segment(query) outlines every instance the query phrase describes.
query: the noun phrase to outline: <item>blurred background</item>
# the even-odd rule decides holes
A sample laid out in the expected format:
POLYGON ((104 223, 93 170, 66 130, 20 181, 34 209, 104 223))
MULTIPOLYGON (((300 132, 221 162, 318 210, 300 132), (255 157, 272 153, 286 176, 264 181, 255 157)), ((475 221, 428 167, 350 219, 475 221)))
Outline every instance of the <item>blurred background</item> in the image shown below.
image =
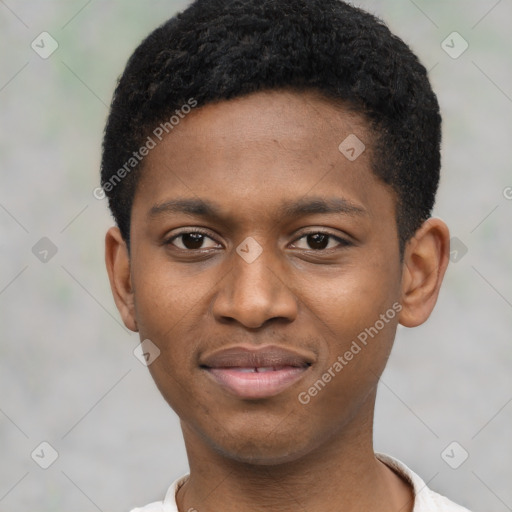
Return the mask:
MULTIPOLYGON (((111 296, 103 260, 103 234, 112 223, 105 200, 97 200, 92 193, 98 185, 102 133, 115 83, 132 51, 144 36, 189 3, 177 1, 48 0, 44 2, 0 0, 0 455, 0 511, 94 510, 120 512, 163 498, 169 483, 189 470, 178 420, 159 394, 146 369, 134 355, 139 339, 123 327, 111 296)), ((383 18, 394 32, 410 45, 426 65, 442 108, 444 125, 442 180, 435 213, 449 224, 452 234, 452 259, 436 310, 426 324, 415 329, 400 328, 390 363, 381 380, 376 413, 375 449, 400 458, 437 491, 475 511, 512 511, 512 242, 512 64, 512 2, 505 0, 444 1, 436 0, 362 0, 354 3, 383 18)))

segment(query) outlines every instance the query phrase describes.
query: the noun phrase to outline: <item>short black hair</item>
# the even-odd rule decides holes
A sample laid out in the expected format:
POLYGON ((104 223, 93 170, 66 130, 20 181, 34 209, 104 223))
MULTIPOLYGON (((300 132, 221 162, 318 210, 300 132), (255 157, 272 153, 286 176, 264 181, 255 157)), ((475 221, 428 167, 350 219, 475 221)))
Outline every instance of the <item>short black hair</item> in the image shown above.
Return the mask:
POLYGON ((383 22, 371 14, 339 0, 197 0, 156 29, 136 48, 116 86, 104 135, 101 168, 101 184, 109 201, 109 206, 125 241, 129 247, 131 210, 142 159, 136 151, 148 142, 159 125, 169 132, 172 127, 168 120, 176 113, 183 117, 184 106, 198 106, 242 96, 261 90, 277 90, 316 91, 335 104, 341 102, 363 116, 372 134, 372 172, 395 191, 396 217, 401 254, 407 241, 431 214, 439 181, 440 164, 441 122, 438 102, 429 82, 426 69, 406 44, 391 32, 383 22))

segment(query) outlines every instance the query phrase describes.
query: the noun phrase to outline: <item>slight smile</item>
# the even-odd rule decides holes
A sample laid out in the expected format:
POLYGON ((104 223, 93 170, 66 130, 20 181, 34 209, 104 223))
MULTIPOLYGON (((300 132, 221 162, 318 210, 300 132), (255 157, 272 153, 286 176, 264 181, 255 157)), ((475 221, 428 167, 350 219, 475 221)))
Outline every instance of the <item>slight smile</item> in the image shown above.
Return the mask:
POLYGON ((302 378, 311 366, 314 358, 281 347, 271 346, 255 349, 238 346, 218 351, 205 358, 200 366, 212 379, 229 393, 237 397, 245 399, 259 399, 272 397, 277 395, 294 384, 302 378))

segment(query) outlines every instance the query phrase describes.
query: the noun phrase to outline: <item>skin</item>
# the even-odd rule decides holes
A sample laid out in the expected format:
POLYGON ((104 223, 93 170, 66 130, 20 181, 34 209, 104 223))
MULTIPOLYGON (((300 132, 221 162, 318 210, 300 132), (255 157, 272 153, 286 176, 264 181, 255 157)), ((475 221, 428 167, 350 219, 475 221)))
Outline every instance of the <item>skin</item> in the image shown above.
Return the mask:
POLYGON ((411 328, 426 321, 436 301, 449 258, 449 232, 442 220, 430 218, 407 244, 403 259, 399 255, 394 192, 371 172, 371 137, 362 118, 326 101, 315 92, 267 91, 195 109, 146 157, 133 203, 130 253, 117 227, 111 228, 106 235, 106 262, 114 298, 126 326, 157 345, 162 353, 148 368, 163 396, 180 417, 190 468, 190 477, 177 494, 179 511, 262 511, 412 511, 413 495, 409 485, 373 455, 372 432, 376 387, 391 350, 398 322, 411 328), (200 358, 220 348, 242 344, 255 347, 274 343, 310 355, 315 361, 298 382, 277 396, 260 400, 241 399, 225 392, 199 366, 200 358), (309 389, 350 346, 357 336, 399 302, 402 309, 307 405, 298 401, 298 394, 309 389), (278 210, 284 201, 341 198, 352 207, 336 213, 308 213, 285 216, 278 210), (213 201, 221 212, 220 219, 164 210, 163 204, 178 197, 213 201), (337 148, 349 134, 356 134, 367 148, 355 161, 349 161, 337 148), (263 248, 260 257, 248 264, 235 250, 249 236, 263 248), (195 241, 189 236, 170 239, 191 229, 204 229, 206 236, 195 241), (320 242, 315 234, 319 232, 333 235, 320 242))

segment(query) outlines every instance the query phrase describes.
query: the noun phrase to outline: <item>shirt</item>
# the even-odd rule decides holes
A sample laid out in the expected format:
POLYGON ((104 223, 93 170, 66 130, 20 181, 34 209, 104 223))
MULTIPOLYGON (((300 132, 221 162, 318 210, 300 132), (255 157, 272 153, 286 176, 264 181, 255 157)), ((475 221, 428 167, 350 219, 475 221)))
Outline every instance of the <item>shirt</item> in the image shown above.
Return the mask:
MULTIPOLYGON (((376 453, 377 458, 405 479, 404 480, 410 484, 413 489, 415 497, 413 512, 470 512, 469 510, 452 502, 448 499, 429 489, 422 479, 403 463, 396 459, 388 455, 376 453)), ((132 512, 179 512, 177 506, 175 497, 178 490, 190 475, 187 474, 174 481, 169 488, 163 501, 155 502, 144 507, 132 509, 132 512)))

